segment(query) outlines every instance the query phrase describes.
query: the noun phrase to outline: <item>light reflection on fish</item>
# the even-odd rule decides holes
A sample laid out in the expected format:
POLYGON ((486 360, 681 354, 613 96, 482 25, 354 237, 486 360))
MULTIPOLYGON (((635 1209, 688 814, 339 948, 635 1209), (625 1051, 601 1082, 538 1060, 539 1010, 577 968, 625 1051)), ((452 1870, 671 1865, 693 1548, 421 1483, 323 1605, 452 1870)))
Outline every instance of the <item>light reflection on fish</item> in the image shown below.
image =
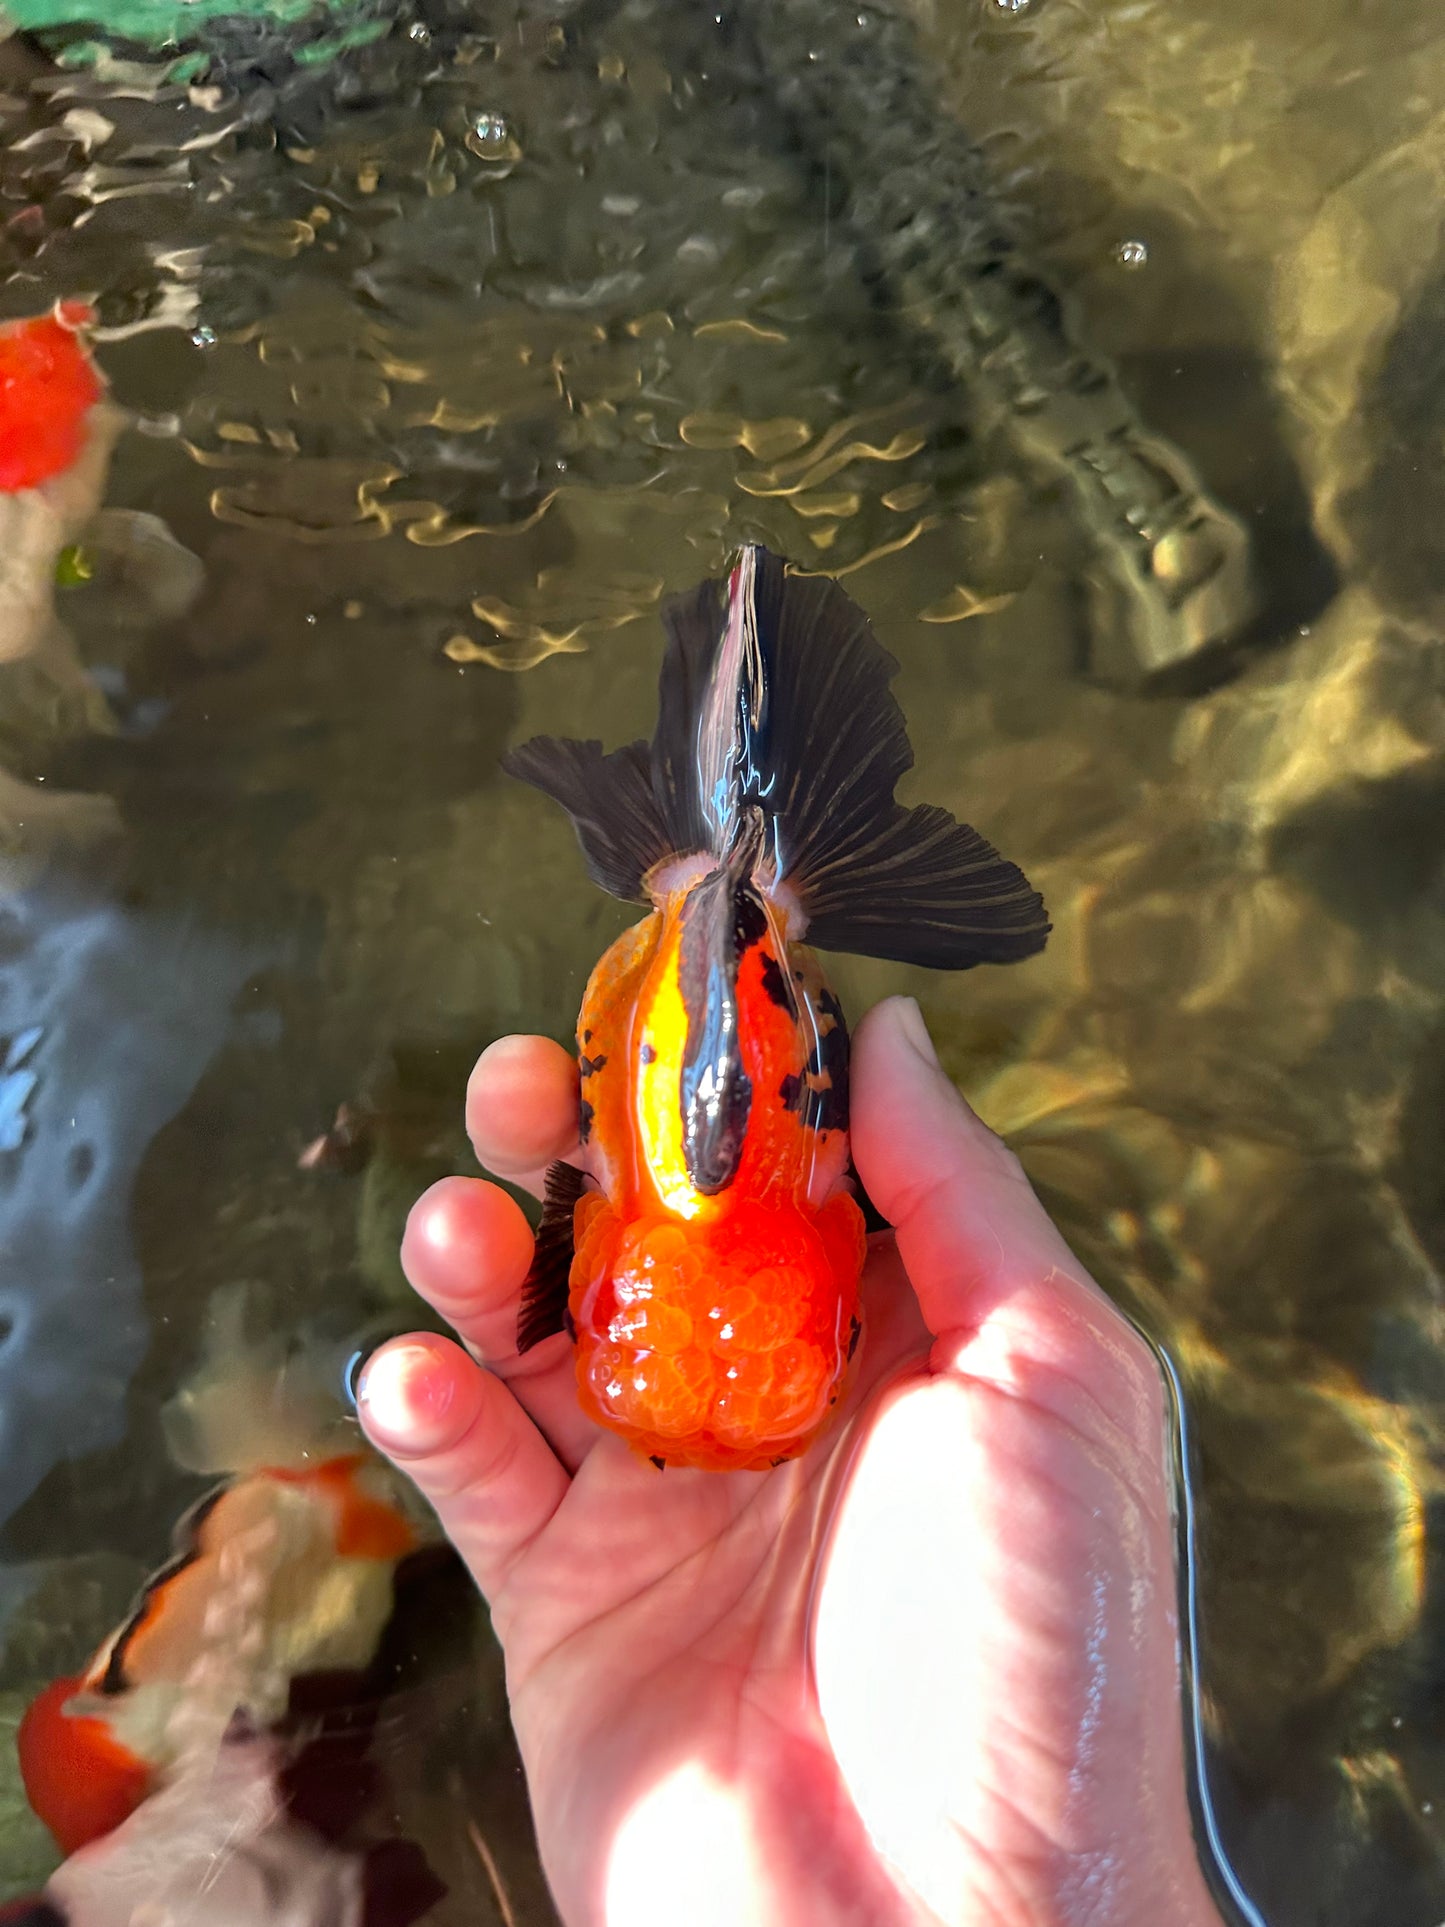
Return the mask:
POLYGON ((594 1189, 574 1167, 554 1165, 518 1330, 521 1350, 571 1325, 583 1408, 660 1463, 759 1469, 801 1452, 826 1423, 857 1340, 864 1221, 848 1180, 848 1037, 843 1015, 810 945, 948 969, 1023 959, 1041 948, 1049 931, 1041 900, 1017 868, 941 808, 899 806, 893 789, 913 761, 901 712, 888 686, 897 665, 837 583, 787 573, 779 557, 748 546, 726 576, 670 603, 655 736, 604 756, 600 743, 539 738, 506 756, 503 767, 555 797, 571 814, 593 880, 621 899, 651 902, 651 914, 616 941, 593 970, 580 1015, 581 1130, 594 1189))

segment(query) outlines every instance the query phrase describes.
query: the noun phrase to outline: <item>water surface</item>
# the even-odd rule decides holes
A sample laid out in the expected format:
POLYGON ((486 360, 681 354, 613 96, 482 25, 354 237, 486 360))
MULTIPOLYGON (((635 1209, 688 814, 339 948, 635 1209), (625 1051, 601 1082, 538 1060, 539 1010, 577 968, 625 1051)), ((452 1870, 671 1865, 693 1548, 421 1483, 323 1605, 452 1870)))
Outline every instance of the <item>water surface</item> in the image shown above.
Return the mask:
MULTIPOLYGON (((982 222, 1067 308, 1042 324, 1112 369, 1128 408, 1248 538, 1252 603, 1231 641, 1146 684, 1082 590, 1108 562, 1069 469, 1001 407, 995 367, 961 350, 951 311, 897 272, 860 199, 887 128, 820 129, 787 64, 808 57, 811 0, 796 0, 786 33, 676 7, 417 9, 375 42, 303 68, 236 33, 170 83, 123 48, 98 69, 58 70, 11 47, 0 117, 0 302, 15 315, 77 293, 99 298, 101 360, 130 422, 115 445, 105 503, 158 517, 204 570, 185 613, 158 612, 116 559, 57 598, 78 654, 1 665, 0 761, 50 800, 5 838, 0 1098, 3 1710, 90 1653, 198 1486, 168 1455, 156 1413, 195 1368, 226 1304, 318 1359, 412 1315, 394 1253, 406 1206, 430 1177, 468 1165, 457 1102, 475 1051, 516 1027, 567 1035, 589 965, 628 914, 588 888, 561 814, 497 776, 500 749, 537 729, 624 741, 651 728, 662 595, 689 586, 746 536, 844 577, 895 653, 919 764, 911 792, 980 822, 1046 892, 1057 934, 1034 965, 960 979, 840 962, 849 1009, 897 988, 918 995, 960 1085, 1014 1144, 1081 1256, 1171 1357, 1184 1390, 1197 1525, 1198 1699, 1209 1810, 1258 1921, 1432 1927, 1445 1913, 1445 1741, 1436 1558, 1445 1076, 1441 584, 1445 30, 1431 5, 986 4, 908 13, 942 147, 973 143, 982 222), (345 1101, 372 1120, 365 1168, 318 1172, 297 1162, 345 1101)), ((493 1841, 518 1918, 545 1920, 491 1659, 440 1732, 427 1682, 462 1678, 487 1635, 461 1604, 397 1702, 415 1826, 454 1887, 437 1920, 496 1913, 466 1822, 493 1841)), ((0 1891, 24 1891, 51 1862, 12 1785, 0 1814, 0 1891)), ((1039 313, 1014 292, 998 336, 1038 359, 1039 313)))

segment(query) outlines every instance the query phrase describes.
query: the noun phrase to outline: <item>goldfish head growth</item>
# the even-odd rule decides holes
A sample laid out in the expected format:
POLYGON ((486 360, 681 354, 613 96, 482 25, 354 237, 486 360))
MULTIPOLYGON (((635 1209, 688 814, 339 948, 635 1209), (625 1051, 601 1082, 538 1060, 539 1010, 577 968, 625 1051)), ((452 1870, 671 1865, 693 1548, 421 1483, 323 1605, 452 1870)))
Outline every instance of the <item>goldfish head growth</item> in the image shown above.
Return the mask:
POLYGON ((0 325, 0 493, 13 493, 38 487, 72 466, 82 450, 87 413, 102 396, 102 384, 82 339, 81 330, 94 319, 93 311, 80 303, 64 303, 47 315, 0 325))
POLYGON ((825 1425, 858 1336, 857 1285, 863 1254, 863 1218, 851 1197, 839 1192, 819 1213, 740 1197, 733 1209, 707 1223, 679 1222, 672 1214, 622 1215, 593 1193, 578 1205, 578 1248, 571 1274, 572 1317, 578 1336, 577 1373, 583 1409, 662 1462, 718 1469, 760 1469, 799 1452, 825 1425))

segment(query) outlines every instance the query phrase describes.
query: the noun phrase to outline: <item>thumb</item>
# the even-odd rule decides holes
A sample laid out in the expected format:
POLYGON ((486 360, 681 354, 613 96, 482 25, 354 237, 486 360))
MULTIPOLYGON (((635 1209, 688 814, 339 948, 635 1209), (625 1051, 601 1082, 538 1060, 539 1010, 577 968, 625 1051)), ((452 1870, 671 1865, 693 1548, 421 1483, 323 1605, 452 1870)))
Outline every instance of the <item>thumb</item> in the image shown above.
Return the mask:
POLYGON ((915 1001, 893 997, 871 1010, 859 1026, 853 1050, 852 1142, 857 1168, 871 1199, 895 1227, 898 1249, 935 1343, 931 1364, 1036 1392, 1041 1376, 1091 1402, 1121 1399, 1147 1436, 1160 1424, 1161 1385, 1157 1363, 1139 1335, 1090 1279, 1041 1206, 1014 1154, 977 1118, 942 1070, 915 1001))

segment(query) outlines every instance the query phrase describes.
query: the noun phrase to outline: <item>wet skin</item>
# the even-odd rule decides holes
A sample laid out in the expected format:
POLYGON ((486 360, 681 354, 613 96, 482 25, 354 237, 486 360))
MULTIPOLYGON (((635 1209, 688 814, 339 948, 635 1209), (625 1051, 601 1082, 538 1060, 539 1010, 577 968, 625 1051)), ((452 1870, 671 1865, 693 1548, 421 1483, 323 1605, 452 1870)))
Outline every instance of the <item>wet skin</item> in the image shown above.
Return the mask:
MULTIPOLYGON (((481 1180, 445 1179, 414 1207, 402 1251, 409 1278, 487 1365, 441 1337, 395 1339, 369 1361, 359 1400, 365 1430, 432 1502, 491 1604, 547 1872, 567 1927, 881 1927, 934 1921, 980 1927, 1218 1927, 1195 1856, 1186 1807, 1164 1392, 1152 1356, 1078 1265, 1036 1200, 1015 1159, 968 1109, 937 1065, 916 1005, 894 998, 858 1026, 853 1059, 853 1149, 864 1184, 897 1233, 873 1239, 863 1283, 865 1335, 841 1422, 801 1459, 768 1472, 657 1471, 581 1415, 567 1338, 516 1356, 517 1294, 532 1251, 526 1220, 505 1193, 481 1180)), ((575 1151, 577 1067, 558 1044, 509 1037, 482 1055, 467 1089, 467 1122, 480 1161, 497 1174, 538 1187, 546 1160, 575 1151)))

